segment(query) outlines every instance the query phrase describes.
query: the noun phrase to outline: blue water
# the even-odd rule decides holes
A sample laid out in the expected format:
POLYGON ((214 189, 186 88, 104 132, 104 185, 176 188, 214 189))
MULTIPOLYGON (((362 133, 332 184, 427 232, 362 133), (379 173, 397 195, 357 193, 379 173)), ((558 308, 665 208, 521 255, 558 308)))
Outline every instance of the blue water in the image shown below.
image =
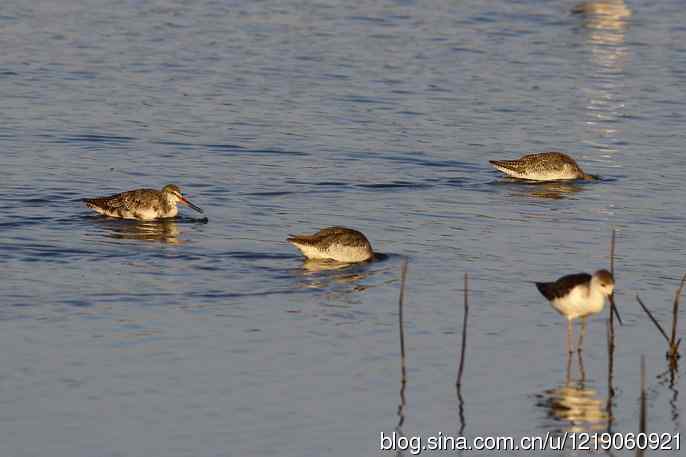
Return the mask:
POLYGON ((104 0, 47 2, 8 0, 0 12, 0 91, 2 95, 0 209, 0 450, 1 456, 257 456, 388 455, 379 450, 379 434, 495 436, 541 435, 563 431, 638 431, 640 353, 647 357, 648 432, 683 432, 681 379, 664 377, 666 344, 636 303, 637 292, 668 328, 674 291, 685 268, 683 119, 686 114, 686 15, 680 1, 606 1, 602 16, 570 14, 575 2, 516 1, 356 2, 104 0), (606 312, 592 319, 580 370, 576 359, 567 380, 563 321, 530 282, 607 267, 611 228, 617 228, 617 301, 625 325, 617 330, 609 424, 606 312), (144 224, 104 219, 84 207, 80 199, 141 187, 160 187, 173 181, 207 214, 207 223, 185 208, 177 221, 144 224), (285 237, 338 223, 364 231, 384 260, 343 270, 310 271, 285 237), (487 161, 549 149, 568 151, 600 182, 530 185, 505 180, 487 161), (404 313, 408 382, 401 400, 398 318, 399 270, 402 258, 410 260, 404 313), (454 390, 462 327, 462 276, 470 274, 468 350, 460 402, 454 390))

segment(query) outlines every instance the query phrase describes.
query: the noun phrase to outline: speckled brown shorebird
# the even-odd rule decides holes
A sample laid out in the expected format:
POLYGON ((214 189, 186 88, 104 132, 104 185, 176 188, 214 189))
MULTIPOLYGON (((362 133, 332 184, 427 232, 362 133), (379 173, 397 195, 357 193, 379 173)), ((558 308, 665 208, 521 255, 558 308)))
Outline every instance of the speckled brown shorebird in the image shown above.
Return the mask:
POLYGON ((597 176, 586 174, 571 157, 564 153, 552 151, 548 152, 527 154, 516 160, 493 160, 489 161, 498 170, 514 178, 538 181, 573 180, 575 179, 592 180, 598 179, 597 176))
POLYGON ((577 318, 581 318, 581 331, 576 349, 580 352, 586 329, 586 318, 590 315, 603 311, 606 296, 620 324, 622 323, 613 298, 615 284, 613 276, 609 271, 602 269, 597 271, 592 275, 585 273, 570 274, 562 277, 553 282, 535 282, 536 286, 543 296, 550 301, 553 308, 568 319, 567 337, 567 344, 568 352, 573 352, 572 343, 573 329, 572 321, 577 318))
POLYGON ((183 196, 179 187, 173 184, 165 185, 161 190, 151 189, 137 189, 105 197, 98 197, 84 200, 87 206, 106 216, 118 218, 144 220, 151 220, 175 217, 178 212, 177 204, 182 203, 201 213, 202 209, 192 203, 183 196))
POLYGON ((322 260, 333 260, 338 262, 349 263, 363 262, 371 259, 375 256, 370 244, 366 237, 360 232, 356 230, 343 227, 336 226, 322 229, 311 235, 290 235, 287 240, 300 250, 305 257, 309 259, 322 260))

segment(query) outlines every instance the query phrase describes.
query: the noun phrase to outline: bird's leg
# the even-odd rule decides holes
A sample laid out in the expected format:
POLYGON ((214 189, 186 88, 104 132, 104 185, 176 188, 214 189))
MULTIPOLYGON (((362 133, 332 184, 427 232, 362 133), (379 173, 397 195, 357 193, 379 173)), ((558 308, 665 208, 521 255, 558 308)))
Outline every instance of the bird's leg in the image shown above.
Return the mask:
POLYGON ((579 381, 581 384, 585 383, 586 375, 583 363, 583 359, 581 349, 579 348, 577 352, 580 372, 581 378, 579 381))
POLYGON ((579 337, 578 341, 577 350, 580 353, 582 350, 582 345, 583 341, 586 331, 586 323, 587 317, 585 316, 581 318, 581 328, 579 337))
POLYGON ((572 320, 568 318, 567 331, 567 348, 568 354, 572 354, 573 352, 572 344, 573 332, 572 320))

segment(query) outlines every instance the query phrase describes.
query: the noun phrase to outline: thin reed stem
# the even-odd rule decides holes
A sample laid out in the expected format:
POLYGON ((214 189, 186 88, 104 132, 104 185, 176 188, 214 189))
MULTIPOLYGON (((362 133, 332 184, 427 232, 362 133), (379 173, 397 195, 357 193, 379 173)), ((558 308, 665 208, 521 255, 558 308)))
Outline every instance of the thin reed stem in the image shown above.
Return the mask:
POLYGON ((672 329, 670 341, 670 349, 672 353, 672 357, 676 357, 676 353, 679 344, 676 340, 676 335, 678 318, 678 314, 680 302, 680 297, 683 289, 686 282, 686 274, 683 275, 680 285, 675 294, 673 306, 673 312, 672 329))
MULTIPOLYGON (((621 326, 622 322, 615 304, 614 299, 614 292, 610 297, 610 315, 609 319, 612 332, 611 333, 614 341, 614 317, 616 316, 618 321, 621 326)), ((616 231, 613 227, 611 237, 609 258, 610 266, 610 272, 614 279, 614 263, 615 249, 616 231)))
POLYGON ((612 231, 610 249, 610 271, 613 276, 614 274, 614 263, 615 247, 616 231, 613 227, 612 231))
POLYGON ((656 319, 647 307, 646 307, 637 294, 636 297, 637 300, 643 309, 658 329, 668 343, 670 342, 670 339, 663 328, 656 319))
POLYGON ((608 419, 607 431, 612 433, 612 427, 614 419, 613 412, 613 400, 615 395, 615 391, 613 383, 614 369, 614 338, 612 332, 613 332, 610 320, 608 320, 607 325, 608 358, 608 396, 606 404, 606 408, 608 419))
MULTIPOLYGON (((647 426, 646 398, 645 375, 645 357, 642 353, 640 361, 640 381, 641 385, 640 400, 640 408, 639 431, 640 434, 645 434, 647 426)), ((641 447, 637 446, 636 455, 638 457, 644 456, 645 452, 641 447)))

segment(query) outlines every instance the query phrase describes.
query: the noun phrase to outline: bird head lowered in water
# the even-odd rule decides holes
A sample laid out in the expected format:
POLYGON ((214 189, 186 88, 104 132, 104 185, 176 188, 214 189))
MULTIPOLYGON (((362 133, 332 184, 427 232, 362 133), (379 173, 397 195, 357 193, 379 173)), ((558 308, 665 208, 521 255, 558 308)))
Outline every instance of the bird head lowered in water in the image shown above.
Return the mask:
POLYGON ((197 212, 204 213, 202 209, 191 202, 183 196, 180 189, 177 185, 173 184, 167 184, 162 188, 162 192, 172 204, 181 203, 185 204, 197 212))
POLYGON ((344 227, 336 226, 322 229, 311 235, 307 234, 290 236, 287 240, 297 248, 307 258, 313 260, 330 260, 345 263, 352 263, 365 262, 374 258, 374 254, 371 245, 365 235, 356 230, 344 227))
POLYGON ((512 160, 492 160, 488 161, 498 170, 514 178, 532 181, 545 181, 574 180, 578 179, 585 180, 595 180, 599 179, 597 176, 588 174, 584 172, 574 159, 565 153, 554 151, 546 151, 548 152, 526 154, 518 159, 512 160))

